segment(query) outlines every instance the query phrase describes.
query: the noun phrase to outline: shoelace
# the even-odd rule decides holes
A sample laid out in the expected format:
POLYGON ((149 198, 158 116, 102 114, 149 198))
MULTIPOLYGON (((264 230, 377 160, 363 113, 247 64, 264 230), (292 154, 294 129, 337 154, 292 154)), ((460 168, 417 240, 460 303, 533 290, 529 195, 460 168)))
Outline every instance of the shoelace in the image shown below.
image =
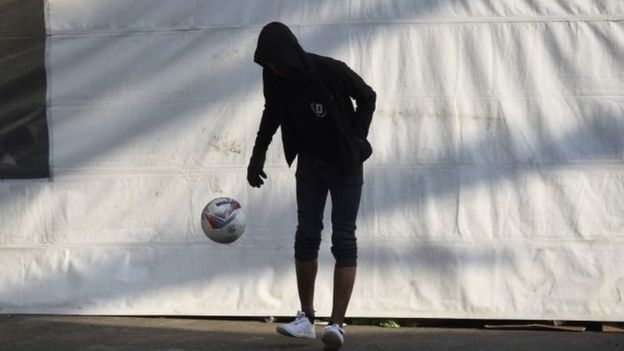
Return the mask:
POLYGON ((304 317, 297 317, 295 321, 296 324, 300 324, 306 320, 307 320, 307 317, 303 316, 304 317))

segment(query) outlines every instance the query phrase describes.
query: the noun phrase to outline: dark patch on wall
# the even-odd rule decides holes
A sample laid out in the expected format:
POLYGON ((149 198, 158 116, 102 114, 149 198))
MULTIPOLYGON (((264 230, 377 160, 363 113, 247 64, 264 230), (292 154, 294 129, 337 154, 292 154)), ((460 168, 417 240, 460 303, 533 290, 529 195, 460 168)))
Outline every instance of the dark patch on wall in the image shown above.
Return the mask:
POLYGON ((49 141, 46 114, 46 90, 45 47, 46 43, 45 22, 45 2, 41 0, 0 0, 0 179, 19 178, 49 178, 49 141))

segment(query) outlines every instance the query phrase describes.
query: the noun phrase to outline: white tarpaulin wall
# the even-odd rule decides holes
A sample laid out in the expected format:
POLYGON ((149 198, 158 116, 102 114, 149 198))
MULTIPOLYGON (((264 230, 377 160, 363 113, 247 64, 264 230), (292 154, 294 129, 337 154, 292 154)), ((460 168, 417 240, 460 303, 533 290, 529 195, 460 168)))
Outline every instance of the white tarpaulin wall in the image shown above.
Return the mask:
MULTIPOLYGON (((260 68, 252 60, 258 33, 263 25, 275 19, 289 24, 306 50, 344 60, 378 92, 378 108, 370 131, 375 153, 365 168, 365 185, 358 226, 360 251, 359 272, 349 316, 611 320, 624 320, 624 2, 617 0, 361 0, 339 1, 279 0, 47 0, 47 66, 51 180, 0 182, 0 313, 255 315, 291 315, 298 307, 292 255, 295 224, 294 170, 285 167, 279 135, 275 137, 267 159, 268 182, 260 191, 246 184, 246 169, 263 106, 260 68), (248 215, 248 230, 239 241, 229 247, 209 242, 200 231, 199 212, 211 198, 228 195, 240 200, 248 215)), ((319 315, 330 313, 333 260, 329 252, 330 223, 326 222, 316 300, 319 315)))

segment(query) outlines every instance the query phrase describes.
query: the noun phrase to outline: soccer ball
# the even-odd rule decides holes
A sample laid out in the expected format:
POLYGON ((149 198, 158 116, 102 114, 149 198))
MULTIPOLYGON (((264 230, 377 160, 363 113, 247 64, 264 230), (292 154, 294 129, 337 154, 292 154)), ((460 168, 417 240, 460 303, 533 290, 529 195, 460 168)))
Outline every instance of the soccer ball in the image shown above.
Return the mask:
POLYGON ((233 199, 224 197, 214 199, 207 204, 203 210, 201 216, 201 225, 203 230, 207 237, 216 242, 225 244, 234 242, 243 234, 246 228, 246 224, 245 215, 239 203, 233 199))

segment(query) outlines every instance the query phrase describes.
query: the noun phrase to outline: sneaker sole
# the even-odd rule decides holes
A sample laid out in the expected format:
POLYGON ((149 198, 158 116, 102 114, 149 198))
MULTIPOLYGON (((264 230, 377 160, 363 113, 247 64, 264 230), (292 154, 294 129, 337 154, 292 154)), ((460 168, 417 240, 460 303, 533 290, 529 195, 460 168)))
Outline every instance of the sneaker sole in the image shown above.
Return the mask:
POLYGON ((307 339, 311 340, 316 338, 316 336, 301 335, 297 335, 293 334, 285 328, 278 326, 276 329, 276 331, 280 334, 288 337, 299 338, 307 339))
POLYGON ((330 351, 338 350, 342 345, 342 341, 336 334, 332 333, 327 333, 323 335, 322 340, 325 346, 325 350, 330 351))

